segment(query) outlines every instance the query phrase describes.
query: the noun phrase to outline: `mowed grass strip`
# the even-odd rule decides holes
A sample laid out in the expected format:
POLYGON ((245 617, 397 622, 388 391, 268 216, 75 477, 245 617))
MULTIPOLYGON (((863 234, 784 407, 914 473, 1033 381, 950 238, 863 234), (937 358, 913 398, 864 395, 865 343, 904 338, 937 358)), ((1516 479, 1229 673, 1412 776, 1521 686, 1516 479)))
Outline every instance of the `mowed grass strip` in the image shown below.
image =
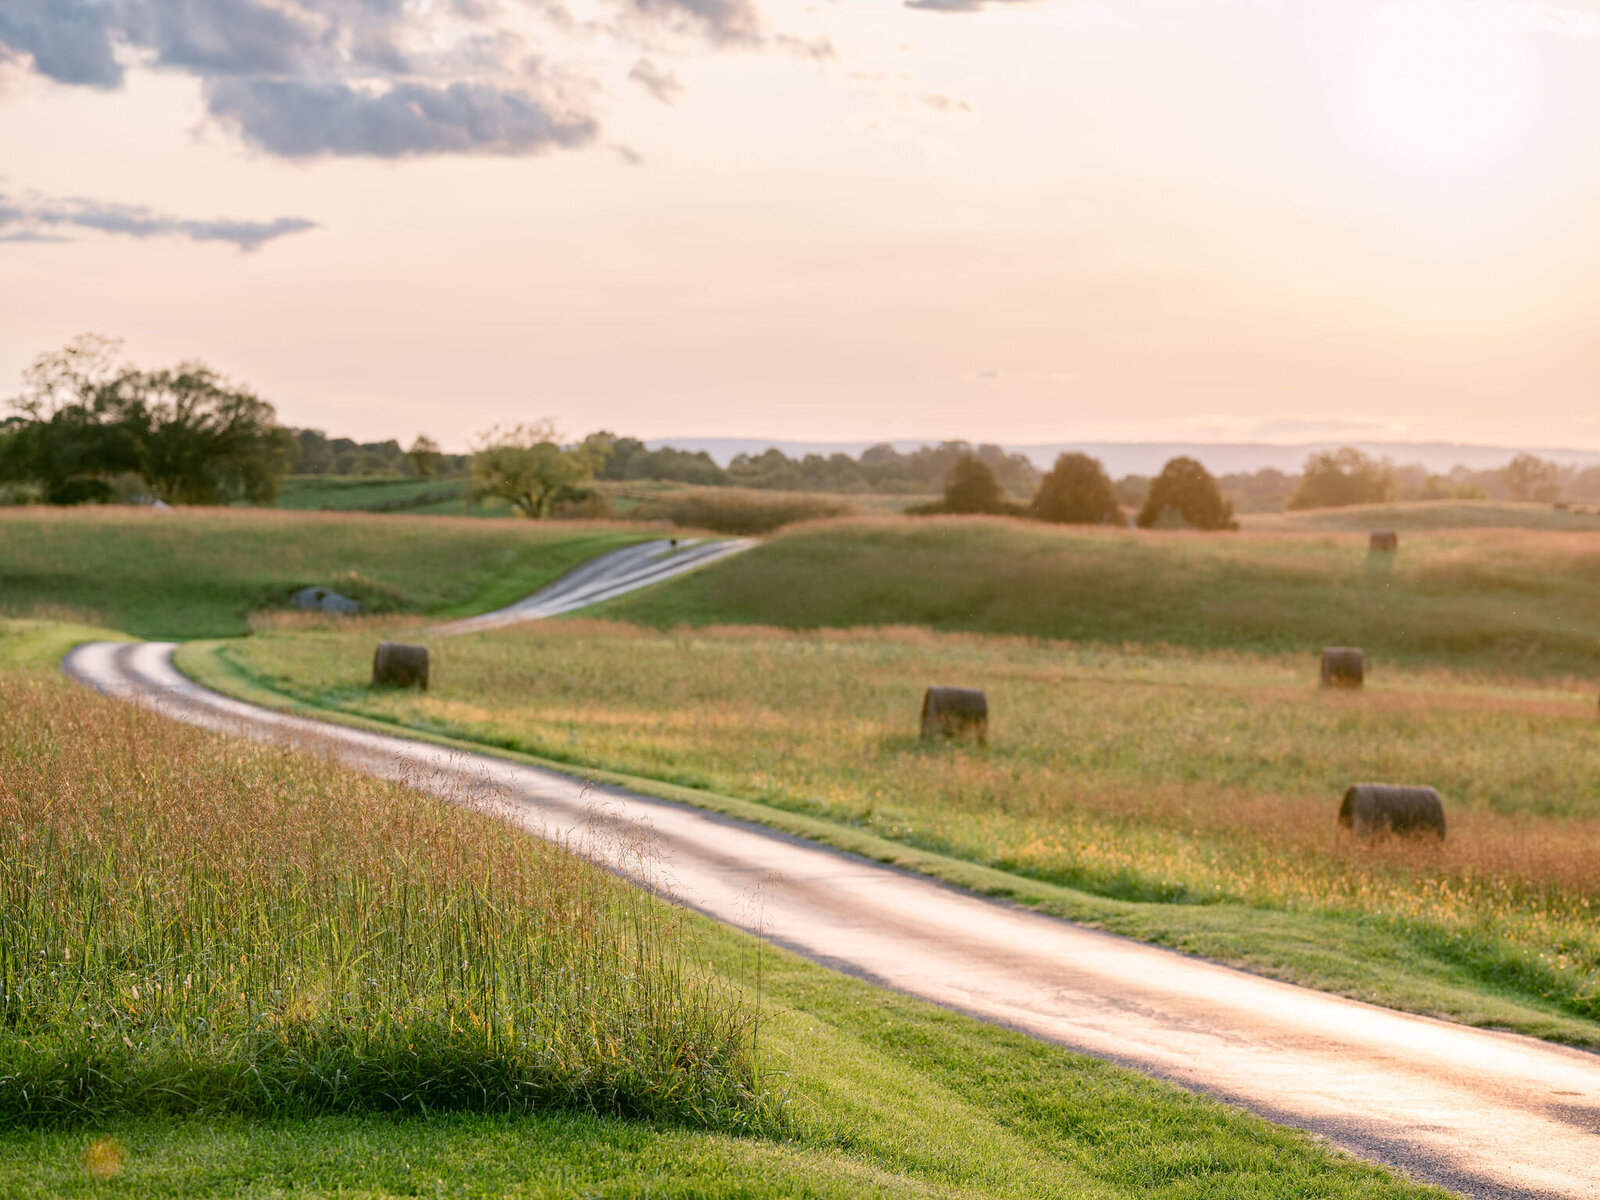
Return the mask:
POLYGON ((73 611, 88 621, 146 637, 208 637, 244 633, 251 611, 285 607, 292 592, 307 585, 329 586, 379 611, 466 615, 509 604, 594 556, 641 539, 643 534, 626 526, 338 513, 295 513, 253 509, 49 508, 0 509, 0 611, 15 616, 73 611))
POLYGON ((763 1128, 778 1117, 754 1078, 752 1010, 706 971, 685 964, 678 913, 560 847, 519 835, 471 806, 494 798, 465 795, 453 806, 403 787, 343 772, 318 758, 224 740, 57 680, 0 675, 0 1126, 103 1119, 117 1113, 281 1113, 572 1108, 601 1113, 669 1117, 717 1128, 763 1128))
POLYGON ((597 609, 595 615, 655 626, 741 624, 802 629, 901 625, 1108 643, 1168 644, 1204 649, 1294 653, 1336 644, 1362 646, 1374 660, 1558 676, 1600 672, 1600 611, 1591 601, 1600 580, 1600 537, 1589 533, 1476 530, 1406 534, 1398 555, 1369 555, 1365 533, 1177 533, 1059 528, 1000 518, 927 518, 919 520, 831 522, 785 530, 757 549, 597 609))
POLYGON ((1100 647, 909 630, 797 634, 771 630, 656 631, 571 620, 437 642, 430 692, 372 692, 364 686, 374 636, 292 622, 216 652, 250 678, 307 702, 586 768, 601 768, 735 798, 1008 874, 1013 894, 1067 915, 1353 996, 1600 1046, 1600 759, 1591 698, 1564 685, 1480 681, 1430 669, 1388 669, 1357 693, 1320 690, 1314 655, 1278 658, 1100 647), (1339 799, 1351 781, 1430 782, 1446 796, 1448 839, 1360 841, 1335 823, 1339 799), (926 744, 916 736, 920 692, 930 682, 984 687, 991 709, 988 746, 926 744), (1030 893, 1024 878, 1067 890, 1030 893))
POLYGON ((485 816, 293 754, 186 729, 50 677, 0 677, 0 833, 4 841, 5 1009, 0 1025, 0 1195, 174 1197, 469 1196, 900 1197, 1221 1200, 1225 1198, 1387 1200, 1445 1196, 1210 1099, 848 979, 655 900, 485 816), (760 1017, 760 1084, 753 1080, 755 1017, 760 1017))

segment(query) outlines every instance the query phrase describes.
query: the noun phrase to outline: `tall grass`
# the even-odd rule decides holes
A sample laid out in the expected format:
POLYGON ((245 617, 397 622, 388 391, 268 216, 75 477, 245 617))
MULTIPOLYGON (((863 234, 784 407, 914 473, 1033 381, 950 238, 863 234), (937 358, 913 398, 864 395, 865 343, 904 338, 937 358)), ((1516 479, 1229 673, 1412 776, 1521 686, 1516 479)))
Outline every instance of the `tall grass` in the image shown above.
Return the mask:
POLYGON ((853 825, 905 844, 1121 900, 1187 905, 1229 904, 1344 916, 1392 928, 1485 980, 1559 1005, 1574 1015, 1600 1020, 1600 759, 1591 693, 1572 682, 1537 685, 1383 666, 1360 694, 1329 694, 1318 688, 1315 655, 1280 658, 1099 647, 912 630, 787 634, 773 630, 650 631, 596 622, 568 621, 436 644, 434 688, 425 695, 371 693, 361 686, 372 635, 271 631, 228 650, 248 671, 308 699, 554 758, 699 787, 853 825), (1444 844, 1357 840, 1334 821, 1343 788, 1359 779, 1436 784, 1445 795, 1451 832, 1444 844), (988 748, 926 745, 916 735, 921 688, 934 682, 983 686, 992 707, 988 748))
POLYGON ((316 757, 230 742, 52 680, 0 675, 0 1126, 103 1117, 117 1112, 298 1114, 359 1110, 520 1110, 552 1106, 675 1119, 723 1129, 767 1128, 778 1110, 755 1089, 751 1010, 709 974, 685 965, 675 911, 562 848, 515 833, 488 815, 350 773, 316 757))

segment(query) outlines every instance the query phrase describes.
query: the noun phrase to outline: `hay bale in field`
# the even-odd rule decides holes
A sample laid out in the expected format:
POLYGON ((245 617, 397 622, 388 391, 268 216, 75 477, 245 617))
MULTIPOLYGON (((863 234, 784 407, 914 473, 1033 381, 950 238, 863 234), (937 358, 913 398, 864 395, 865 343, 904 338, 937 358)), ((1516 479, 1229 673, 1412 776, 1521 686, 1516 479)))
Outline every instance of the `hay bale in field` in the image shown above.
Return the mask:
POLYGON ((1384 829, 1397 834, 1432 833, 1442 840, 1445 835, 1445 816, 1440 796, 1433 787, 1363 783, 1350 786, 1344 795, 1338 818, 1341 825, 1364 837, 1384 829))
POLYGON ((926 690, 921 712, 921 735, 923 739, 962 737, 972 737, 981 743, 986 742, 987 724, 987 701, 983 690, 940 686, 932 686, 926 690))
POLYGON ((1370 536, 1370 553, 1396 553, 1398 548, 1398 534, 1394 531, 1373 531, 1370 536))
POLYGON ((415 685, 427 691, 429 675, 429 649, 425 646, 388 642, 381 642, 376 649, 373 662, 372 686, 410 687, 415 685))
POLYGON ((290 596, 291 603, 298 608, 350 615, 358 614, 362 608, 360 602, 327 588, 316 586, 301 588, 290 596))
POLYGON ((1320 675, 1322 686, 1327 687, 1360 688, 1364 682, 1364 653, 1359 647, 1329 647, 1323 649, 1321 656, 1320 675))

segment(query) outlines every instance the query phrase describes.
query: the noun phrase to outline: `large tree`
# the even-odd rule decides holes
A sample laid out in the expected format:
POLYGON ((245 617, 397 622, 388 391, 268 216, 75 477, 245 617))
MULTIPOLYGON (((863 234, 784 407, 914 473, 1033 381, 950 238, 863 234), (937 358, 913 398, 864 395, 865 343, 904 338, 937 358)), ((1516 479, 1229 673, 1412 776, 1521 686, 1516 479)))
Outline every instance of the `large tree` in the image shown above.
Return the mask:
POLYGON ((292 456, 291 438, 276 423, 273 407, 247 390, 231 386, 209 368, 193 363, 155 372, 114 365, 115 341, 88 335, 55 352, 43 355, 24 373, 25 392, 12 401, 5 445, 0 451, 0 475, 41 483, 48 501, 64 503, 111 498, 111 478, 129 473, 139 476, 155 496, 169 503, 270 503, 292 456))
POLYGON ((1028 510, 1028 515, 1047 522, 1078 524, 1122 524, 1122 512, 1111 482, 1099 460, 1082 453, 1066 453, 1059 456, 1053 468, 1042 480, 1028 510))
POLYGON ((587 487, 604 461, 601 453, 591 445, 563 446, 553 422, 542 420, 534 423, 504 428, 497 426, 480 437, 472 458, 473 493, 478 498, 491 496, 503 499, 525 515, 535 519, 547 517, 559 500, 583 498, 590 491, 587 487))
POLYGON ((986 514, 1001 514, 1016 511, 1016 507, 1007 500, 991 465, 974 455, 964 455, 956 460, 945 488, 942 506, 943 511, 951 513, 986 514))
POLYGON ((1315 453, 1308 458, 1298 487, 1285 506, 1290 510, 1347 506, 1388 501, 1396 497, 1397 489, 1393 468, 1388 462, 1374 459, 1355 448, 1346 446, 1334 451, 1315 453))
POLYGON ((1234 530, 1238 528, 1231 504, 1224 498, 1216 481, 1203 465, 1193 458, 1180 456, 1169 461, 1153 482, 1136 523, 1142 528, 1151 528, 1161 520, 1164 513, 1173 512, 1189 527, 1206 530, 1234 530))
POLYGON ((247 390, 232 387, 206 366, 192 362, 171 370, 135 374, 126 381, 122 399, 125 422, 139 443, 139 472, 163 502, 178 504, 221 504, 243 499, 252 504, 271 504, 293 457, 293 440, 276 422, 273 406, 247 390))
POLYGON ((1512 500, 1548 502, 1558 501, 1561 495, 1560 478, 1561 470, 1558 464, 1527 453, 1520 453, 1499 472, 1507 493, 1512 500))

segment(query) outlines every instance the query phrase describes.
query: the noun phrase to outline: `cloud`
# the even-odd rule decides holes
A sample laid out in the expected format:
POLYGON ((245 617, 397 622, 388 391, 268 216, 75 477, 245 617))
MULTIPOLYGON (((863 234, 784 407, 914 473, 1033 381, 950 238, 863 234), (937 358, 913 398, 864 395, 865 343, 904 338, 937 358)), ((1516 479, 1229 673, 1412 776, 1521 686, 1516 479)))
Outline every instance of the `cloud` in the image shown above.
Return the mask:
POLYGON ((673 72, 658 67, 648 59, 641 58, 634 64, 626 78, 637 83, 663 104, 674 104, 683 92, 683 84, 673 72))
MULTIPOLYGON (((344 156, 391 158, 447 154, 523 155, 592 144, 602 132, 589 99, 604 93, 587 68, 546 70, 538 56, 544 34, 602 37, 656 47, 665 32, 725 45, 827 55, 831 46, 766 35, 755 0, 600 0, 608 15, 581 21, 555 0, 0 0, 0 59, 27 59, 35 72, 64 84, 114 89, 124 82, 124 62, 198 79, 211 118, 254 148, 285 157, 344 156)), ((667 103, 681 87, 671 71, 641 58, 630 78, 667 103)))
POLYGON ((980 11, 992 4, 1011 4, 1025 2, 1027 0, 906 0, 906 7, 919 10, 947 13, 971 13, 980 11))
POLYGON ((249 0, 159 0, 128 7, 124 30, 129 39, 154 49, 158 64, 207 76, 294 72, 301 63, 318 54, 321 29, 309 16, 249 0))
POLYGON ((6 0, 0 7, 0 43, 32 58, 35 71, 63 83, 110 89, 120 85, 124 74, 113 53, 109 9, 83 0, 6 0))
POLYGON ((236 127, 245 142, 286 158, 331 155, 393 158, 441 153, 526 154, 554 147, 580 147, 595 139, 599 126, 592 117, 556 115, 528 93, 482 85, 454 84, 444 88, 402 83, 377 93, 362 92, 347 84, 319 84, 270 80, 218 80, 209 88, 208 107, 211 114, 236 127))
POLYGON ((176 217, 141 206, 89 200, 81 198, 13 200, 0 193, 0 242, 71 241, 57 230, 64 228, 84 229, 143 239, 155 237, 178 237, 199 242, 225 242, 249 253, 273 239, 316 228, 316 223, 300 217, 280 217, 270 221, 227 219, 199 220, 176 217))
POLYGON ((970 372, 962 378, 967 382, 997 383, 1004 377, 999 369, 981 369, 970 372))
POLYGON ((633 12, 658 21, 668 26, 693 29, 718 42, 754 42, 760 39, 762 24, 758 10, 747 0, 624 0, 633 12))

